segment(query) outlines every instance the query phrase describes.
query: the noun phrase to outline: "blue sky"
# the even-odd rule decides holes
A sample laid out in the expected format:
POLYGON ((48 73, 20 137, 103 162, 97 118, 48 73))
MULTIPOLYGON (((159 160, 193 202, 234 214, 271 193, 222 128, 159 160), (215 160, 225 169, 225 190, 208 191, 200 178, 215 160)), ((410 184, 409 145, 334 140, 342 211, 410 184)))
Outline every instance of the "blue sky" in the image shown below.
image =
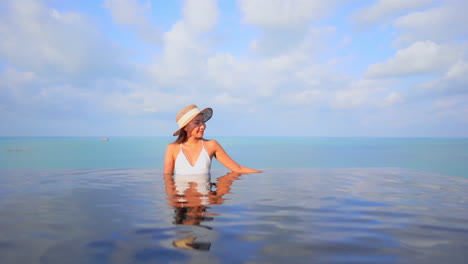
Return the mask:
POLYGON ((206 136, 356 136, 401 137, 468 137, 468 15, 468 2, 463 0, 357 0, 353 1, 337 0, 173 0, 105 0, 101 1, 43 0, 1 0, 0 8, 0 136, 167 136, 177 129, 174 117, 180 109, 189 104, 214 108, 214 114, 208 125, 206 136))

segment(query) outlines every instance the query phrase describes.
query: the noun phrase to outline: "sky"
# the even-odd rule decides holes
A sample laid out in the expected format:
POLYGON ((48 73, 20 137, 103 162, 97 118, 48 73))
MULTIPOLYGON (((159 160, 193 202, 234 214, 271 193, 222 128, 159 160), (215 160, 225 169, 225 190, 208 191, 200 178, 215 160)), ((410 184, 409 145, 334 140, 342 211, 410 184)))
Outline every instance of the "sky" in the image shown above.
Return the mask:
POLYGON ((206 137, 227 136, 306 136, 329 137, 468 137, 468 1, 458 0, 188 0, 1 0, 0 5, 0 136, 170 136, 178 128, 175 119, 177 112, 188 104, 196 104, 200 109, 211 107, 215 112, 207 124, 206 137))

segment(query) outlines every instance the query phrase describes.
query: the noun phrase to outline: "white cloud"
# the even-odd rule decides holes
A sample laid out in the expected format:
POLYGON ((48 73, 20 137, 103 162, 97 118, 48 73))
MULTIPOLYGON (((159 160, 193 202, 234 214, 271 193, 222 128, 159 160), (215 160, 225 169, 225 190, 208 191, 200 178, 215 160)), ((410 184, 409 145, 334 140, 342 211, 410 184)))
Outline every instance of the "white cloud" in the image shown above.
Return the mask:
POLYGON ((243 21, 247 24, 258 28, 261 32, 250 42, 250 49, 254 54, 264 56, 275 56, 287 53, 294 49, 301 48, 300 45, 308 44, 313 47, 315 43, 322 44, 327 41, 324 40, 325 34, 335 29, 330 26, 326 26, 318 28, 313 28, 313 22, 326 16, 336 5, 337 1, 297 0, 286 1, 278 0, 238 0, 238 4, 243 16, 243 21))
POLYGON ((220 90, 233 90, 237 89, 242 82, 241 80, 246 76, 248 76, 249 72, 250 64, 247 62, 242 62, 236 59, 233 55, 224 53, 219 53, 214 55, 207 58, 206 63, 206 67, 205 72, 208 79, 212 81, 213 85, 220 90))
POLYGON ((409 75, 425 74, 443 71, 447 69, 452 64, 456 62, 463 54, 463 47, 445 46, 439 45, 430 41, 424 41, 422 42, 417 42, 407 48, 399 50, 395 56, 395 57, 388 59, 386 62, 373 64, 369 66, 366 72, 366 76, 371 77, 393 77, 409 75))
POLYGON ((350 109, 360 107, 366 105, 380 105, 382 100, 379 96, 381 93, 386 91, 386 87, 387 83, 379 81, 365 79, 350 82, 348 87, 333 92, 333 96, 330 103, 330 106, 335 109, 350 109))
POLYGON ((72 12, 63 12, 44 6, 40 1, 25 0, 4 2, 6 10, 0 19, 0 58, 19 70, 52 75, 56 78, 71 78, 82 79, 97 75, 104 76, 115 74, 120 74, 124 75, 123 71, 127 70, 122 63, 125 52, 119 50, 111 43, 106 41, 93 25, 88 22, 85 16, 72 12))
POLYGON ((251 60, 240 60, 229 54, 219 53, 207 58, 207 62, 206 67, 203 71, 207 80, 207 84, 213 86, 212 91, 228 92, 232 96, 248 101, 254 100, 259 97, 270 97, 274 95, 274 91, 279 88, 292 70, 290 63, 289 58, 279 58, 273 62, 270 60, 263 60, 259 61, 251 60))
POLYGON ((347 89, 336 91, 333 99, 331 104, 332 108, 339 109, 349 109, 358 107, 368 103, 369 97, 377 92, 377 89, 367 88, 363 88, 359 89, 347 89))
POLYGON ((342 39, 342 45, 344 46, 348 45, 351 41, 351 37, 349 36, 344 36, 342 39))
POLYGON ((165 86, 185 86, 189 87, 195 83, 194 80, 197 80, 201 75, 201 66, 203 66, 204 60, 208 53, 208 49, 198 41, 198 36, 191 31, 183 21, 178 21, 169 31, 164 34, 164 53, 155 61, 150 70, 155 81, 159 84, 165 86))
MULTIPOLYGON (((150 71, 156 83, 161 87, 171 87, 172 92, 181 91, 185 94, 197 99, 206 98, 208 93, 214 102, 220 104, 239 104, 273 96, 276 90, 283 86, 298 65, 307 61, 308 54, 303 50, 277 56, 262 60, 238 58, 228 53, 217 52, 205 43, 206 37, 200 35, 204 33, 192 25, 197 23, 189 23, 190 17, 187 12, 188 1, 184 7, 184 17, 173 26, 170 31, 164 33, 164 52, 151 66, 150 71)), ((213 28, 213 23, 204 28, 213 28)))
POLYGON ((439 95, 462 94, 468 94, 468 62, 460 60, 453 65, 448 69, 444 76, 429 81, 421 84, 416 89, 421 93, 429 93, 439 95))
POLYGON ((315 55, 313 51, 318 52, 316 37, 322 34, 328 34, 334 30, 329 28, 311 29, 310 34, 299 44, 300 48, 275 56, 259 59, 238 58, 228 53, 216 52, 200 45, 198 35, 187 27, 184 19, 175 24, 171 30, 165 34, 165 51, 161 58, 152 67, 152 71, 155 81, 162 87, 170 86, 173 91, 181 91, 192 96, 211 94, 216 103, 237 104, 262 100, 282 104, 286 103, 290 104, 295 103, 306 104, 307 100, 315 100, 310 90, 317 90, 313 93, 317 94, 319 89, 326 89, 332 83, 340 82, 335 71, 330 69, 326 70, 314 62, 310 57, 315 55), (322 87, 310 88, 314 82, 322 82, 322 87), (299 92, 306 96, 306 101, 300 99, 299 92), (288 97, 287 102, 283 101, 283 95, 288 97))
POLYGON ((142 116, 157 113, 175 111, 179 111, 178 106, 192 103, 192 98, 188 95, 184 94, 168 93, 162 92, 152 88, 143 87, 139 84, 129 83, 128 85, 131 89, 131 91, 125 92, 116 91, 105 96, 101 96, 103 108, 107 111, 113 113, 118 113, 122 115, 133 116, 142 116))
POLYGON ((103 5, 106 8, 110 11, 114 22, 118 24, 129 25, 136 25, 145 26, 148 22, 148 16, 151 6, 151 2, 142 3, 140 4, 138 0, 106 0, 103 5))
POLYGON ((468 124, 468 94, 464 94, 466 95, 447 96, 443 98, 435 100, 433 105, 434 109, 434 116, 440 120, 452 119, 456 122, 468 124))
POLYGON ((348 86, 348 84, 354 80, 345 74, 340 73, 336 71, 333 66, 316 63, 310 63, 299 68, 294 72, 294 76, 301 82, 308 87, 316 89, 318 88, 332 90, 338 90, 348 86))
POLYGON ((288 30, 279 29, 273 30, 264 30, 260 36, 253 40, 250 46, 250 50, 253 54, 262 56, 263 57, 280 57, 285 55, 289 56, 295 53, 295 56, 300 53, 305 56, 303 60, 313 59, 313 58, 322 54, 326 50, 334 45, 334 44, 330 42, 332 38, 336 33, 336 28, 331 26, 327 26, 325 27, 307 27, 298 29, 288 30))
POLYGON ((185 21, 190 28, 197 32, 203 33, 211 31, 217 23, 219 14, 218 8, 216 0, 188 0, 185 4, 183 9, 184 17, 185 21))
POLYGON ((463 79, 468 80, 468 62, 461 60, 460 60, 450 68, 447 72, 445 76, 445 78, 454 79, 463 79))
POLYGON ((178 110, 178 106, 191 103, 193 98, 185 94, 161 92, 156 88, 145 83, 141 80, 134 82, 126 80, 105 80, 93 83, 92 88, 84 89, 78 85, 67 83, 52 83, 47 76, 37 76, 31 72, 19 72, 8 67, 4 72, 0 73, 1 82, 0 87, 0 105, 12 112, 28 113, 28 115, 36 115, 40 116, 52 112, 58 116, 67 116, 72 119, 81 116, 90 114, 94 116, 98 115, 141 116, 178 110), (100 86, 112 86, 113 90, 100 89, 100 86))
POLYGON ((309 23, 312 19, 322 18, 330 8, 334 6, 336 1, 304 0, 292 0, 288 1, 278 0, 238 0, 238 3, 244 15, 243 19, 247 23, 262 27, 283 27, 287 28, 296 27, 301 27, 309 23))
POLYGON ((2 88, 20 86, 24 84, 29 84, 33 82, 36 82, 38 78, 34 72, 19 72, 14 69, 10 67, 8 67, 1 73, 0 74, 0 78, 2 81, 2 85, 0 85, 0 88, 2 88))
MULTIPOLYGON (((446 119, 451 118, 455 119, 455 122, 461 122, 468 123, 468 108, 466 105, 465 107, 456 109, 445 110, 437 112, 435 115, 438 118, 444 120, 448 120, 446 119)), ((465 130, 467 129, 460 131, 462 136, 466 138, 466 134, 463 134, 463 131, 467 131, 465 130)))
MULTIPOLYGON (((334 16, 325 17, 337 1, 238 1, 239 10, 225 10, 226 6, 213 0, 172 2, 163 18, 155 18, 149 1, 105 1, 104 7, 108 8, 115 24, 108 25, 109 16, 100 17, 93 9, 90 17, 83 13, 69 12, 70 5, 60 4, 60 9, 51 8, 39 0, 7 1, 3 0, 0 20, 0 63, 4 68, 0 70, 0 112, 50 121, 58 116, 64 120, 78 120, 73 127, 92 127, 104 120, 112 125, 101 125, 112 131, 124 131, 126 123, 134 125, 128 133, 139 134, 138 130, 157 127, 157 135, 167 134, 161 130, 174 128, 173 115, 182 107, 191 103, 216 107, 218 113, 247 121, 229 134, 262 134, 266 129, 273 134, 313 133, 317 135, 345 135, 349 125, 349 133, 372 135, 367 129, 381 123, 383 134, 405 115, 404 125, 409 129, 416 127, 414 117, 422 116, 417 125, 435 122, 431 114, 440 113, 441 119, 455 113, 457 109, 466 109, 468 65, 466 61, 466 45, 460 44, 460 28, 447 38, 452 41, 419 41, 406 46, 385 61, 370 66, 364 78, 360 73, 368 58, 381 50, 376 50, 341 24, 343 20, 334 16), (157 33, 161 46, 148 45, 119 30, 128 29, 143 38, 143 30, 156 30, 154 21, 172 26, 163 34, 157 33), (442 76, 437 78, 425 75, 426 82, 417 86, 425 95, 425 101, 411 89, 406 90, 401 77, 427 73, 442 76), (138 56, 129 58, 127 51, 117 48, 105 38, 109 36, 123 45, 132 45, 138 56), (305 123, 302 132, 291 132, 290 127, 314 118, 314 133, 305 123), (288 125, 276 130, 278 118, 286 118, 294 113, 294 118, 288 118, 288 125), (262 121, 262 128, 245 129, 245 124, 258 124, 259 117, 262 121), (362 48, 366 46, 364 60, 356 61, 362 54, 362 48), (343 58, 357 58, 354 62, 343 62, 343 58), (361 120, 367 120, 369 126, 363 129, 361 120), (243 116, 231 109, 237 105, 243 116), (134 63, 143 57, 147 64, 134 63), (225 46, 224 37, 233 42, 225 46), (404 115, 413 110, 419 114, 404 115), (393 79, 367 77, 397 77, 393 79), (89 121, 97 115, 100 120, 89 121), (172 10, 182 4, 181 10, 172 10), (395 117, 388 123, 386 117, 395 117), (234 21, 240 16, 244 21, 234 21), (100 28, 107 30, 103 35, 100 28)), ((375 2, 388 7, 375 19, 386 19, 412 10, 425 1, 415 1, 396 8, 387 1, 375 2)), ((403 18, 394 24, 406 35, 411 27, 403 18)), ((378 32, 384 46, 391 35, 386 32, 378 32)), ((346 4, 337 14, 341 15, 348 13, 350 5, 346 4)), ((89 5, 78 6, 87 12, 89 5)), ((218 133, 226 133, 221 125, 218 133)), ((0 121, 8 120, 3 115, 0 121)), ((54 123, 59 128, 60 120, 54 123)))
POLYGON ((354 15, 354 19, 358 24, 363 25, 368 25, 372 24, 379 23, 390 18, 410 11, 428 6, 434 2, 434 0, 378 0, 371 6, 364 7, 360 10, 354 15))
POLYGON ((467 98, 463 97, 457 97, 455 98, 447 98, 439 99, 434 102, 435 107, 438 108, 451 108, 460 104, 464 103, 468 103, 468 102, 467 98))
POLYGON ((2 82, 0 85, 0 104, 3 104, 10 112, 23 114, 27 116, 40 116, 52 112, 57 116, 61 116, 67 113, 73 113, 68 117, 72 118, 76 115, 87 111, 84 106, 88 104, 96 103, 98 99, 98 92, 82 88, 69 84, 51 82, 48 76, 39 76, 32 72, 23 72, 10 68, 6 68, 0 75, 2 82))
POLYGON ((25 104, 35 93, 34 89, 34 85, 41 82, 37 75, 33 72, 20 72, 8 66, 3 72, 0 72, 0 81, 1 79, 0 88, 0 102, 3 102, 4 107, 21 104, 25 104))
POLYGON ((428 40, 440 42, 451 42, 453 38, 460 37, 465 39, 468 34, 468 17, 465 12, 468 8, 468 2, 464 0, 450 0, 442 2, 440 6, 426 10, 414 12, 401 17, 397 19, 393 22, 394 26, 400 29, 400 35, 395 42, 399 45, 406 44, 421 40, 428 40))
POLYGON ((211 39, 203 37, 203 34, 213 29, 217 23, 218 11, 217 6, 215 1, 186 1, 183 7, 184 18, 176 22, 168 32, 164 33, 163 40, 163 53, 152 65, 150 70, 156 82, 164 86, 173 86, 197 88, 195 84, 203 84, 204 79, 199 77, 206 75, 202 72, 206 67, 206 61, 211 52, 211 39))
MULTIPOLYGON (((49 85, 42 87, 36 95, 36 99, 38 104, 52 104, 60 108, 68 110, 72 110, 74 105, 76 105, 77 100, 87 101, 88 103, 96 100, 96 91, 83 90, 78 87, 68 84, 61 84, 59 85, 49 85)), ((77 108, 73 110, 78 110, 77 108)))
POLYGON ((405 102, 400 93, 396 92, 391 92, 388 96, 384 98, 384 101, 383 105, 385 106, 389 106, 397 104, 405 102))
POLYGON ((287 103, 293 105, 302 105, 319 106, 323 106, 327 99, 326 96, 327 96, 327 92, 323 90, 317 89, 309 89, 296 93, 287 93, 284 98, 287 103))
MULTIPOLYGON (((270 97, 274 95, 275 90, 280 88, 287 80, 289 75, 293 73, 296 66, 304 63, 307 59, 303 52, 295 52, 262 60, 246 59, 240 59, 228 53, 215 52, 209 45, 204 45, 206 40, 199 35, 204 33, 190 25, 187 13, 183 19, 174 24, 170 31, 164 33, 164 52, 158 60, 152 65, 150 71, 159 87, 171 87, 172 91, 181 91, 192 96, 211 94, 217 103, 236 104, 250 102, 259 97, 270 97)), ((186 5, 183 9, 188 10, 186 5)))
POLYGON ((215 96, 214 95, 213 102, 214 104, 225 105, 242 104, 246 104, 249 102, 246 97, 240 98, 242 97, 235 97, 227 93, 223 93, 215 96))
POLYGON ((150 23, 151 2, 140 3, 138 0, 106 0, 103 5, 104 8, 108 9, 111 15, 114 22, 118 24, 127 26, 137 35, 143 40, 155 44, 160 44, 161 38, 159 30, 150 23))

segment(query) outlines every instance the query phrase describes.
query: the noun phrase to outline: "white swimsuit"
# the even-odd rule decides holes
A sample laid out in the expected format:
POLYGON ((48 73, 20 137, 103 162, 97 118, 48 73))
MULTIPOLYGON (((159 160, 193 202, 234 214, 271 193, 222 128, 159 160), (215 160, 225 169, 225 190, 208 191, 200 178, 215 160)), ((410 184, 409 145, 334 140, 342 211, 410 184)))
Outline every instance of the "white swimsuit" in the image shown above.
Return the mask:
POLYGON ((175 161, 175 165, 174 172, 175 175, 188 174, 206 174, 210 172, 211 164, 211 160, 209 156, 204 147, 204 144, 202 140, 202 149, 196 162, 194 166, 191 165, 187 158, 182 149, 182 144, 180 144, 180 151, 175 161))
MULTIPOLYGON (((182 144, 180 144, 180 151, 176 159, 175 163, 174 174, 174 178, 176 190, 179 195, 184 195, 185 191, 191 188, 191 184, 196 183, 195 187, 197 192, 202 195, 200 198, 202 204, 205 205, 208 203, 208 198, 204 196, 207 195, 210 190, 210 184, 211 176, 210 174, 211 160, 209 156, 204 147, 203 140, 202 143, 202 149, 197 161, 194 166, 191 165, 187 158, 182 149, 182 144)), ((187 200, 183 197, 179 198, 179 202, 183 202, 187 200)))

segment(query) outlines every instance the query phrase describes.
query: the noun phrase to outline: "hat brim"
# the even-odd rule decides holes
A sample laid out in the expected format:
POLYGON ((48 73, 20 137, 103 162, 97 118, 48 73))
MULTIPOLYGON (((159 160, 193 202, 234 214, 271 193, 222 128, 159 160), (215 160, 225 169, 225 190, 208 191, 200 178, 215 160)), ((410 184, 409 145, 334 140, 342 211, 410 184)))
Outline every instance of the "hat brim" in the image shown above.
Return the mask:
POLYGON ((177 130, 173 133, 173 136, 177 136, 179 135, 181 130, 197 116, 200 114, 202 114, 202 116, 203 122, 207 122, 212 117, 213 113, 213 112, 212 108, 206 108, 201 111, 195 114, 189 119, 177 130))

